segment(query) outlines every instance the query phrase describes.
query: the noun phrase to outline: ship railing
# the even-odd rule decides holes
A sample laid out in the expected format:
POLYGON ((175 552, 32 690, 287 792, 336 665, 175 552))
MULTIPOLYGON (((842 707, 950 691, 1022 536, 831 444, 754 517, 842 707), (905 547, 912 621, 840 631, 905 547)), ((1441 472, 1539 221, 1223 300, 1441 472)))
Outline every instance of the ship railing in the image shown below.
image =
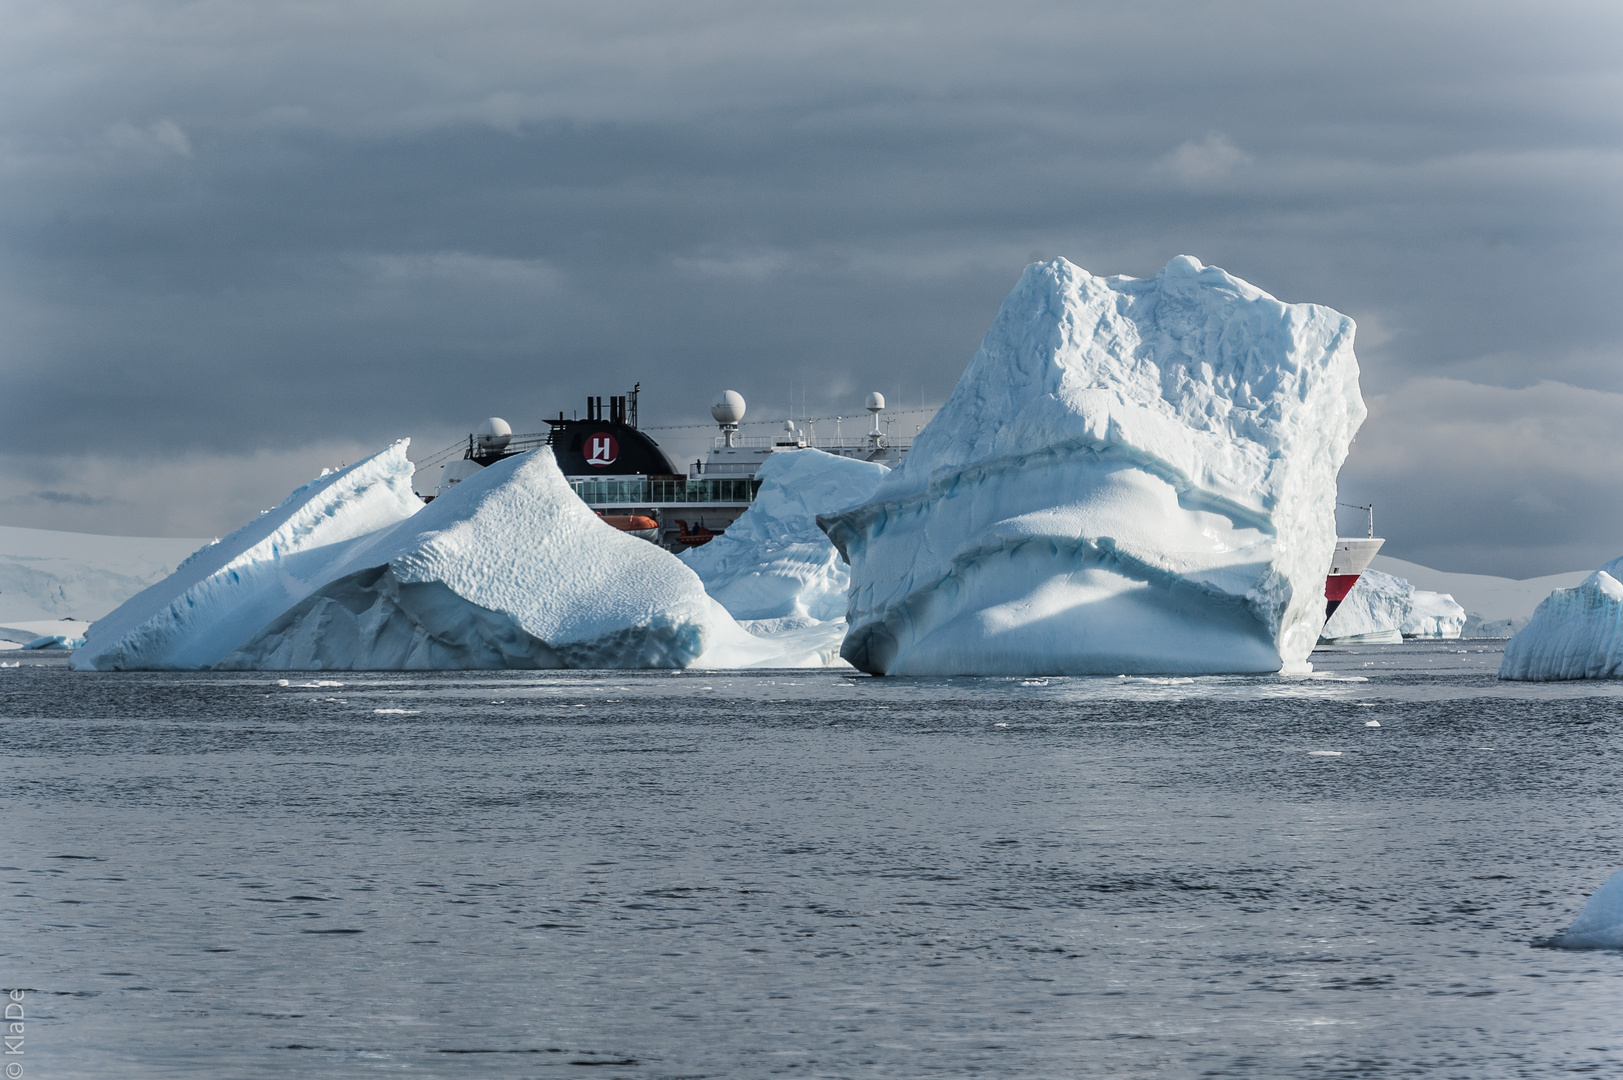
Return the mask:
POLYGON ((749 477, 754 475, 760 465, 759 461, 747 462, 699 462, 689 466, 688 475, 690 479, 697 479, 715 477, 749 477))
POLYGON ((792 438, 781 436, 736 436, 730 445, 724 436, 714 437, 712 445, 713 450, 722 450, 730 447, 752 449, 768 448, 785 450, 810 447, 845 456, 851 456, 881 448, 909 450, 913 439, 883 436, 877 446, 868 435, 831 438, 812 438, 798 434, 792 438))
POLYGON ((738 478, 615 481, 611 480, 571 480, 570 485, 579 497, 589 505, 635 506, 695 503, 747 503, 753 500, 760 485, 759 481, 746 477, 738 478))

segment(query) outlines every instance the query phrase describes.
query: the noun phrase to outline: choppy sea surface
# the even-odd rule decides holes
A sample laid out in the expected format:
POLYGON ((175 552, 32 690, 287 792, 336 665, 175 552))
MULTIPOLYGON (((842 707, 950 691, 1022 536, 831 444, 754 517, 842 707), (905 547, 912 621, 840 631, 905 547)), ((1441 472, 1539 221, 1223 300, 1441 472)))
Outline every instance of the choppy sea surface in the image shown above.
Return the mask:
POLYGON ((1623 954, 1539 948, 1623 862, 1623 688, 1616 683, 1500 684, 1498 644, 1467 641, 1320 651, 1310 678, 882 680, 837 673, 443 673, 274 677, 260 674, 73 674, 58 663, 0 669, 5 746, 0 804, 0 979, 24 990, 23 1077, 1110 1077, 1519 1077, 1623 1075, 1623 954))

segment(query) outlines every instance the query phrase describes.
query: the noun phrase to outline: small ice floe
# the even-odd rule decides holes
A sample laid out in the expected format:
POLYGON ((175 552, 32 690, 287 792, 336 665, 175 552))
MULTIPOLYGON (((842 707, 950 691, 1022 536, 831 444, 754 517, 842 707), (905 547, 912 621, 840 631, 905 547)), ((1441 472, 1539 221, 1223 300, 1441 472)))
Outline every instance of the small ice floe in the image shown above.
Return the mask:
POLYGON ((1365 721, 1364 726, 1374 728, 1379 728, 1383 725, 1377 720, 1365 721))
POLYGON ((1594 893, 1567 930, 1546 942, 1553 947, 1572 949, 1623 949, 1623 871, 1619 871, 1610 878, 1594 893))
POLYGON ((1193 683, 1195 679, 1188 677, 1162 677, 1130 676, 1124 675, 1118 675, 1118 680, 1127 683, 1139 683, 1161 685, 1184 685, 1193 683))
POLYGON ((1325 750, 1308 751, 1308 756, 1342 756, 1343 752, 1339 751, 1325 750))
POLYGON ((326 688, 341 687, 345 684, 341 681, 325 680, 317 680, 299 683, 293 683, 286 679, 277 679, 275 685, 280 687, 301 688, 326 688))
POLYGON ((20 660, 15 662, 0 662, 0 668, 20 668, 21 664, 20 660))
POLYGON ((1025 679, 1020 682, 1020 686, 1045 686, 1049 685, 1049 680, 1045 678, 1040 679, 1025 679))
POLYGON ((45 635, 36 637, 21 646, 23 650, 63 650, 72 651, 83 647, 86 639, 82 636, 56 635, 45 635))
POLYGON ((999 722, 994 724, 995 727, 1004 728, 1008 728, 1009 724, 1005 722, 999 722))
POLYGON ((387 715, 416 715, 420 713, 420 710, 411 710, 399 708, 378 708, 373 710, 374 714, 387 715))

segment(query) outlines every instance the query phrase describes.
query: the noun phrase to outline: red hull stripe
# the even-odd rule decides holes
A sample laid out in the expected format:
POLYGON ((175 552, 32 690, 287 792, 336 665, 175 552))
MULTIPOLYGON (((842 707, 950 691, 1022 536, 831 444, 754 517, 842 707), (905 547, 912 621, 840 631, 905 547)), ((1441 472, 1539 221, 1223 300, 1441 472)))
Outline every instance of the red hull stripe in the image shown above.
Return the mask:
POLYGON ((1339 601, 1344 599, 1359 577, 1358 574, 1329 575, 1326 580, 1325 592, 1326 600, 1339 601))

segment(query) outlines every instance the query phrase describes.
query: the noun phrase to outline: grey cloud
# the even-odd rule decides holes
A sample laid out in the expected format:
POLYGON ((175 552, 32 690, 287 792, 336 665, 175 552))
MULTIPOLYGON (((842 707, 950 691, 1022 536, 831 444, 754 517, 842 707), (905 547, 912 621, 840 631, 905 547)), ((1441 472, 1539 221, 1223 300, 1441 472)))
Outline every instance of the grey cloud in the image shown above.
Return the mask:
POLYGON ((25 501, 30 499, 48 503, 88 507, 100 507, 113 505, 125 501, 108 496, 95 496, 86 494, 48 490, 40 490, 31 493, 20 500, 16 498, 8 501, 25 501))
MULTIPOLYGON (((1096 272, 1145 275, 1186 251, 1290 300, 1324 302, 1356 317, 1367 391, 1399 402, 1418 378, 1515 389, 1546 381, 1623 392, 1617 280, 1623 67, 1613 54, 1623 16, 1614 6, 1202 4, 831 4, 801 9, 745 4, 505 3, 285 6, 57 5, 54 19, 17 15, 0 50, 0 322, 0 452, 28 454, 72 416, 79 454, 241 458, 327 444, 378 445, 402 433, 436 445, 494 410, 521 426, 641 379, 650 421, 694 422, 722 384, 745 391, 757 416, 783 411, 791 384, 808 384, 812 411, 841 411, 872 386, 908 400, 944 398, 1025 262, 1062 254, 1096 272)), ((1539 548, 1540 511, 1504 504, 1526 537, 1489 542, 1424 514, 1434 466, 1421 457, 1365 466, 1366 438, 1349 464, 1349 483, 1379 476, 1391 534, 1454 569, 1557 557, 1539 548)), ((219 488, 154 489, 156 498, 224 500, 219 488)), ((1568 507, 1594 531, 1614 523, 1574 499, 1568 507)))

